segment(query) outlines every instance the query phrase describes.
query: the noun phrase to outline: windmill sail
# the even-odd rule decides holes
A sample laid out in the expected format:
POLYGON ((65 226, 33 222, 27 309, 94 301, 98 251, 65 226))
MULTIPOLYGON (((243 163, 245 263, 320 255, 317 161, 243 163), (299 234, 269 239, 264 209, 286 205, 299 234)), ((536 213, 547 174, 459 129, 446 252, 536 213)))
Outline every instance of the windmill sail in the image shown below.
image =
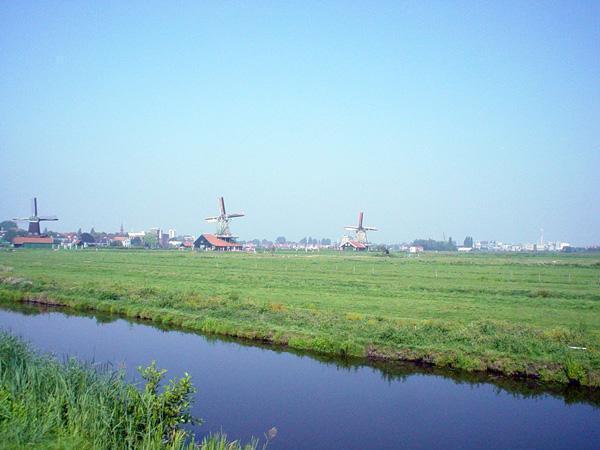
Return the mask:
POLYGON ((12 220, 23 222, 28 222, 28 233, 31 235, 37 236, 41 235, 40 224, 41 221, 55 221, 60 220, 55 216, 38 216, 37 198, 35 196, 32 200, 32 216, 25 218, 15 218, 12 220))
POLYGON ((217 230, 216 235, 221 238, 226 239, 233 239, 234 237, 231 233, 229 226, 230 218, 243 217, 245 213, 237 213, 227 214, 224 199, 223 197, 218 197, 218 206, 220 214, 219 216, 214 216, 205 218, 205 221, 209 223, 217 223, 217 230))

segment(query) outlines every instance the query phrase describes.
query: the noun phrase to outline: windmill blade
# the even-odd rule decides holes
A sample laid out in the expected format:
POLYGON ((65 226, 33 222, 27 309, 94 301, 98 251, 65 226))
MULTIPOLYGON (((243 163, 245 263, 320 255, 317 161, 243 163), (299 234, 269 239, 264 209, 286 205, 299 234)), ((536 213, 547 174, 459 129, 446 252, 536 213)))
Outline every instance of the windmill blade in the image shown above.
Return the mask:
POLYGON ((209 218, 205 218, 205 222, 206 221, 210 223, 217 222, 219 219, 219 217, 207 217, 209 218))
POLYGON ((226 215, 226 211, 225 206, 224 199, 223 197, 219 197, 219 206, 221 215, 225 216, 226 215))
POLYGON ((227 218, 229 218, 242 217, 246 215, 243 213, 231 213, 233 214, 228 214, 224 216, 227 218))
POLYGON ((363 227, 363 211, 359 212, 358 221, 358 227, 359 229, 363 227))
POLYGON ((363 227, 363 230, 370 231, 377 231, 377 228, 373 227, 363 227))
POLYGON ((12 219, 13 221, 26 222, 30 221, 31 218, 29 217, 25 218, 14 218, 12 219))
POLYGON ((56 221, 59 219, 55 216, 39 216, 38 219, 40 221, 56 221))
POLYGON ((356 231, 360 228, 352 226, 351 226, 347 226, 343 228, 346 230, 352 231, 356 231))
POLYGON ((37 211, 37 199, 38 198, 34 197, 32 203, 32 208, 33 216, 37 216, 38 212, 37 211))

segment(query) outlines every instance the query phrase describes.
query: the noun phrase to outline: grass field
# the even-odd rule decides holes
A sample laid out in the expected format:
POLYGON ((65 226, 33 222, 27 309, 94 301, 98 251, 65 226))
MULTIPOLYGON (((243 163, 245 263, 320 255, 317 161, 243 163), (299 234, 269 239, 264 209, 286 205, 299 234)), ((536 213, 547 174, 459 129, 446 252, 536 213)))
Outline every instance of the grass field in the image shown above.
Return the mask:
POLYGON ((384 256, 348 254, 222 254, 167 251, 130 251, 108 250, 59 251, 25 250, 0 252, 0 298, 4 301, 30 300, 60 303, 80 309, 98 309, 194 330, 258 339, 326 353, 388 359, 414 360, 466 370, 485 370, 566 383, 600 386, 600 255, 433 254, 384 256))

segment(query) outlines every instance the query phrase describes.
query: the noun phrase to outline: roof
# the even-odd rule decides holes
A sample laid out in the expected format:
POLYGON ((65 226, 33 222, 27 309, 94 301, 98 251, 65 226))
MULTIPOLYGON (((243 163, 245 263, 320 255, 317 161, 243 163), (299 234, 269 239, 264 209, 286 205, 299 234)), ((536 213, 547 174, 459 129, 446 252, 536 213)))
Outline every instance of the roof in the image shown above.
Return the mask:
POLYGON ((366 249, 367 247, 366 245, 362 243, 357 241, 349 240, 350 241, 346 241, 342 246, 349 245, 355 248, 356 249, 366 249))
POLYGON ((53 244, 54 241, 52 237, 44 236, 25 236, 23 237, 15 237, 13 240, 13 244, 19 245, 32 243, 43 244, 53 244))
POLYGON ((226 241, 212 234, 202 234, 202 237, 208 241, 212 246, 217 247, 223 248, 226 247, 242 247, 242 245, 238 243, 226 241))
POLYGON ((130 238, 126 236, 115 236, 111 239, 114 241, 121 241, 121 242, 125 241, 130 240, 130 238))

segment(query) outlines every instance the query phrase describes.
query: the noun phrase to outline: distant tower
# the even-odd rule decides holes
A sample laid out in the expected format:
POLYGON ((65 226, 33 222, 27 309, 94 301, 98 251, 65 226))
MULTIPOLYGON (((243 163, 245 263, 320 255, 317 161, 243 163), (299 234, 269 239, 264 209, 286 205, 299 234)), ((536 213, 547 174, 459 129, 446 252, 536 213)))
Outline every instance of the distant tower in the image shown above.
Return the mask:
POLYGON ((175 237, 176 233, 177 232, 173 229, 169 229, 168 232, 169 239, 173 239, 175 237))
POLYGON ((120 227, 120 233, 118 233, 122 236, 124 236, 124 229, 122 221, 120 227))
POLYGON ((542 246, 543 248, 544 242, 544 230, 542 227, 540 230, 540 246, 542 246))

